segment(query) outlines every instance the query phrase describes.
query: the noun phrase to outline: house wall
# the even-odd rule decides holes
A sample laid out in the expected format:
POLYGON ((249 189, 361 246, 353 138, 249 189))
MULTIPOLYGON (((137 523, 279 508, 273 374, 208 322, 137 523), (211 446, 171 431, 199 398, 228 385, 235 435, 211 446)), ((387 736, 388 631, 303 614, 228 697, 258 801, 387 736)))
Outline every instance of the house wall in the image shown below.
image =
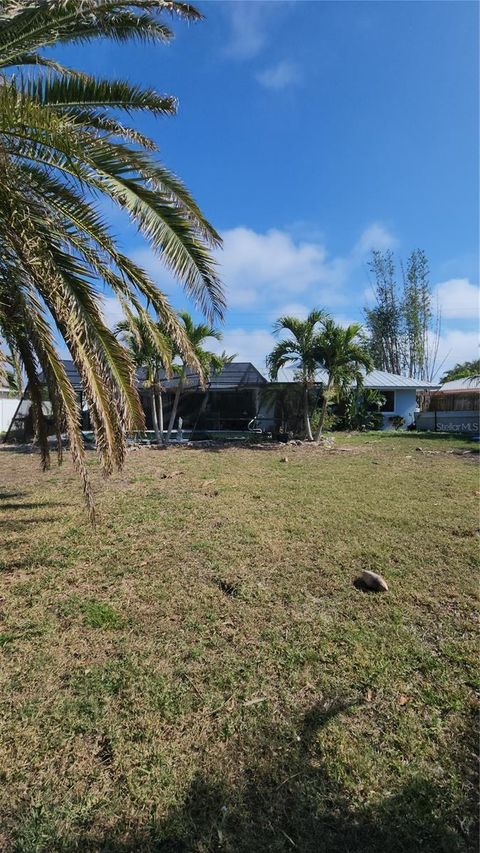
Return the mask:
POLYGON ((5 397, 0 397, 0 432, 6 432, 18 407, 20 400, 19 398, 5 397))
MULTIPOLYGON (((416 397, 416 389, 405 388, 403 389, 395 389, 394 393, 395 399, 393 412, 383 412, 384 422, 383 429, 392 429, 392 424, 388 418, 396 415, 404 418, 404 428, 414 422, 415 418, 415 411, 417 406, 416 397)), ((382 393, 382 389, 378 390, 382 393)))

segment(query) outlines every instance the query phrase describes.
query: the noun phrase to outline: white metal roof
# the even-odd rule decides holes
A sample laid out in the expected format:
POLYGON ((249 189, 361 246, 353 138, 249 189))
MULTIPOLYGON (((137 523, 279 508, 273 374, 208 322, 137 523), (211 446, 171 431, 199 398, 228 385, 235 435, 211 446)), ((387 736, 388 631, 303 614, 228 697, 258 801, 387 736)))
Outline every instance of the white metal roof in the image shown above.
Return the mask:
MULTIPOLYGON (((386 372, 375 369, 366 375, 364 381, 364 388, 383 390, 394 389, 435 389, 439 387, 437 383, 433 383, 386 372)), ((325 372, 321 370, 317 372, 319 382, 326 381, 327 377, 325 372)))
POLYGON ((443 393, 471 391, 476 391, 480 390, 480 376, 469 377, 453 380, 442 385, 439 390, 443 393))

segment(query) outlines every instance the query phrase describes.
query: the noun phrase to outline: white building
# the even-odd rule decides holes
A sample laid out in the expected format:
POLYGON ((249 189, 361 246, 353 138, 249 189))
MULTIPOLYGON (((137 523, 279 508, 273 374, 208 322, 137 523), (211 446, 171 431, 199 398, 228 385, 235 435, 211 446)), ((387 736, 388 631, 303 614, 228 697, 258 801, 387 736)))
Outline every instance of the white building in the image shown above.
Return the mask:
POLYGON ((0 434, 6 432, 18 407, 20 400, 18 397, 12 396, 12 393, 8 385, 4 385, 0 379, 0 434))
MULTIPOLYGON (((380 392, 386 401, 381 410, 384 420, 384 429, 392 428, 392 418, 400 417, 404 419, 403 429, 415 422, 415 415, 417 408, 417 396, 420 391, 431 391, 438 388, 438 384, 427 382, 420 382, 419 380, 375 369, 365 376, 363 385, 365 389, 374 390, 380 392)), ((318 377, 319 381, 326 381, 327 377, 319 370, 318 377)))

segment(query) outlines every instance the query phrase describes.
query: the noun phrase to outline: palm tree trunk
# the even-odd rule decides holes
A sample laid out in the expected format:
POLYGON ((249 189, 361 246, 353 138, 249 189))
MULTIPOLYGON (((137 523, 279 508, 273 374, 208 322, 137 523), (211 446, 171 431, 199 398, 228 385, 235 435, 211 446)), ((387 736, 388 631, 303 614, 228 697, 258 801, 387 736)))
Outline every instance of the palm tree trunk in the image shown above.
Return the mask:
POLYGON ((323 398, 319 424, 315 436, 315 441, 318 443, 321 437, 325 421, 327 411, 328 399, 328 393, 330 390, 331 382, 331 378, 329 380, 323 394, 323 398))
POLYGON ((304 389, 304 416, 305 436, 308 441, 313 441, 313 437, 310 420, 309 411, 308 386, 309 385, 305 384, 304 389))
POLYGON ((161 441, 158 423, 155 394, 155 392, 152 388, 152 400, 151 398, 152 406, 152 416, 153 426, 157 443, 158 445, 161 441))
POLYGON ((166 443, 168 446, 175 421, 179 402, 181 394, 183 387, 185 376, 185 368, 183 368, 180 376, 179 381, 175 395, 172 411, 170 417, 166 439, 166 443))
POLYGON ((324 394, 323 398, 319 424, 315 436, 315 441, 318 443, 321 437, 324 425, 327 409, 327 402, 328 402, 326 394, 324 394))
POLYGON ((163 401, 162 392, 163 391, 159 390, 157 395, 158 411, 158 417, 160 438, 160 442, 163 446, 164 442, 164 438, 163 434, 164 430, 164 422, 163 405, 163 401))
POLYGON ((207 389, 204 394, 204 395, 197 420, 204 414, 206 409, 209 397, 209 390, 207 389))

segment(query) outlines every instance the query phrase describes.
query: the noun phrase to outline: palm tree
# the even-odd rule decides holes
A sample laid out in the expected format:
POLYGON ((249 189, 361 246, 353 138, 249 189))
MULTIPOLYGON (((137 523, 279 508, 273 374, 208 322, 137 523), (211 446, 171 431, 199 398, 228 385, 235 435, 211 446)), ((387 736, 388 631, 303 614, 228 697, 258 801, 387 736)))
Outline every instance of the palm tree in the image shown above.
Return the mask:
POLYGON ((209 250, 221 241, 182 182, 157 159, 155 143, 120 118, 138 112, 167 117, 176 111, 175 98, 116 79, 99 79, 66 67, 44 52, 47 47, 68 43, 81 44, 106 37, 121 42, 166 43, 173 35, 161 17, 162 12, 192 21, 202 17, 191 4, 164 0, 66 0, 56 3, 3 0, 0 13, 0 332, 10 350, 18 350, 25 370, 44 469, 49 463, 46 420, 42 411, 42 384, 46 382, 58 431, 61 425, 67 430, 75 467, 81 472, 87 503, 93 505, 86 471, 77 398, 57 353, 49 317, 65 342, 80 374, 105 474, 124 461, 126 428, 142 424, 143 415, 134 383, 132 360, 105 323, 98 290, 105 284, 121 299, 142 314, 143 296, 152 307, 177 346, 186 348, 185 331, 165 297, 143 269, 122 253, 94 200, 106 196, 126 213, 209 320, 222 316, 225 297, 209 250))
POLYGON ((271 379, 276 381, 280 369, 289 366, 294 367, 303 387, 303 406, 304 426, 306 438, 312 442, 313 438, 310 420, 309 405, 309 389, 315 380, 315 376, 318 365, 316 358, 318 331, 319 325, 326 322, 327 314, 322 310, 315 309, 311 311, 307 318, 303 320, 290 316, 279 317, 274 326, 274 333, 277 334, 282 331, 290 331, 290 337, 279 341, 267 358, 266 363, 271 379))
POLYGON ((233 363, 238 356, 238 353, 229 354, 224 350, 217 356, 221 363, 220 369, 226 365, 233 363))
POLYGON ((172 370, 172 344, 161 323, 156 323, 153 332, 150 325, 146 325, 143 317, 129 313, 126 319, 116 325, 115 334, 120 335, 127 347, 135 367, 145 369, 145 376, 144 385, 151 389, 152 417, 156 440, 158 444, 164 444, 163 433, 164 429, 163 420, 163 400, 162 395, 163 389, 160 378, 160 372, 164 371, 167 377, 171 376, 172 370))
POLYGON ((345 328, 336 324, 331 318, 324 321, 323 332, 316 338, 314 355, 317 365, 327 373, 327 380, 324 385, 322 406, 320 412, 320 421, 314 438, 318 442, 322 434, 328 403, 331 398, 354 383, 359 387, 363 384, 364 371, 369 372, 373 367, 373 363, 362 334, 362 324, 354 323, 345 328))
POLYGON ((480 377, 480 359, 468 362, 458 363, 452 368, 449 371, 445 372, 440 381, 442 384, 451 381, 464 378, 475 379, 480 377))
MULTIPOLYGON (((202 385, 204 385, 210 373, 223 367, 223 362, 221 357, 203 348, 203 343, 208 338, 213 338, 219 341, 223 338, 220 331, 212 326, 205 323, 196 324, 188 312, 179 312, 179 316, 182 320, 186 336, 196 360, 196 368, 202 385)), ((176 353, 183 360, 178 373, 178 381, 167 431, 166 441, 168 445, 175 421, 179 402, 185 383, 188 363, 180 351, 176 353)))
POLYGON ((24 389, 24 383, 23 368, 20 356, 14 348, 9 354, 4 355, 0 353, 0 378, 3 378, 6 382, 12 396, 22 397, 24 389))

